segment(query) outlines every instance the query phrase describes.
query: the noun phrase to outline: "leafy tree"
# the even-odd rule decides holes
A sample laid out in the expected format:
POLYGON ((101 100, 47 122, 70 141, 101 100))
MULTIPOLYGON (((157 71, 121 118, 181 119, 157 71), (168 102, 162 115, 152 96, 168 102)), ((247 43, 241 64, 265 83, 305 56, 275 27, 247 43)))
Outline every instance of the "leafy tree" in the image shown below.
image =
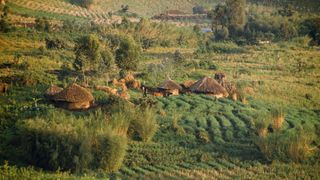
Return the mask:
POLYGON ((229 9, 228 13, 229 22, 230 24, 228 29, 230 30, 228 31, 242 31, 246 23, 246 14, 245 10, 246 6, 246 0, 227 0, 226 3, 227 8, 229 9))
POLYGON ((84 71, 87 70, 93 70, 94 66, 98 64, 99 64, 100 56, 100 43, 98 39, 95 35, 89 35, 87 36, 81 37, 81 38, 77 40, 75 47, 75 52, 76 58, 73 65, 76 70, 84 71))
POLYGON ((140 53, 141 53, 141 49, 140 48, 133 39, 132 37, 128 36, 122 40, 119 47, 116 51, 116 63, 119 68, 126 70, 136 70, 138 66, 140 53))
POLYGON ((213 20, 212 21, 212 27, 213 31, 215 31, 219 29, 224 29, 224 27, 228 28, 228 31, 232 33, 232 34, 236 34, 237 32, 242 31, 246 23, 246 14, 245 10, 246 4, 246 0, 227 0, 225 5, 220 4, 216 6, 216 8, 209 12, 208 13, 208 17, 213 20))

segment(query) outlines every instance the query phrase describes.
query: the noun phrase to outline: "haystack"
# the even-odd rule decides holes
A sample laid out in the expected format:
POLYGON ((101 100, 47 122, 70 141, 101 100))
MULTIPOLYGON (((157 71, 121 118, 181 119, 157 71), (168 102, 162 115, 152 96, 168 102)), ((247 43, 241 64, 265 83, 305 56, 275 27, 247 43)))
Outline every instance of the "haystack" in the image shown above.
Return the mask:
POLYGON ((62 106, 68 109, 73 110, 88 109, 93 104, 94 100, 94 98, 92 94, 86 89, 76 84, 72 84, 60 92, 54 95, 52 99, 57 102, 62 106))
POLYGON ((164 96, 175 95, 179 95, 179 93, 182 89, 182 87, 180 85, 173 81, 169 79, 169 80, 164 81, 162 84, 157 87, 158 92, 160 92, 164 94, 164 96))
POLYGON ((55 85, 50 86, 46 91, 45 94, 46 97, 51 98, 55 95, 61 92, 63 89, 55 85))
POLYGON ((212 78, 209 77, 205 77, 195 83, 190 87, 190 90, 195 93, 201 93, 211 95, 218 98, 225 97, 226 97, 229 95, 225 88, 220 85, 217 81, 212 78))

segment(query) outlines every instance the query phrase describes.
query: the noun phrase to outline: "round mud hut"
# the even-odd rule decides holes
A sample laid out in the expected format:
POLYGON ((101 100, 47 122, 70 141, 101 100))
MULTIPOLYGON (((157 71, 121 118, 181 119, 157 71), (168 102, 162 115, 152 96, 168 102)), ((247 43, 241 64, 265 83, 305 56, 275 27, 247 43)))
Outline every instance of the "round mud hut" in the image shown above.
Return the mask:
POLYGON ((190 87, 191 92, 205 94, 213 96, 217 98, 228 97, 229 94, 228 93, 226 89, 220 85, 217 81, 212 78, 208 77, 204 77, 195 83, 190 87))
POLYGON ((53 100, 57 103, 58 106, 71 110, 84 110, 90 108, 91 106, 94 102, 94 98, 92 94, 87 89, 76 84, 72 84, 66 88, 53 96, 53 100))
POLYGON ((157 87, 158 94, 159 93, 163 94, 163 96, 177 95, 181 92, 183 88, 177 83, 171 80, 167 80, 165 81, 160 85, 157 87))

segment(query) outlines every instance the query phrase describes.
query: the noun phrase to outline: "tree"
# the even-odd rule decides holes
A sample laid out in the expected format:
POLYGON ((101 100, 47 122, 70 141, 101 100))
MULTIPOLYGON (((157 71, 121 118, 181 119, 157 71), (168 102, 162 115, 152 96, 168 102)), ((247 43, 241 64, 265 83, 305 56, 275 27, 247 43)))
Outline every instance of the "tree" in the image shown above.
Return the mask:
POLYGON ((246 6, 246 0, 227 0, 225 5, 220 4, 216 6, 216 8, 209 12, 208 13, 208 17, 213 20, 212 21, 212 30, 215 31, 221 29, 228 28, 228 30, 231 34, 235 34, 240 31, 244 31, 243 30, 246 24, 246 14, 245 10, 246 6))
POLYGON ((236 31, 242 31, 246 23, 246 14, 245 10, 246 6, 246 0, 227 0, 226 3, 228 10, 229 23, 230 23, 228 30, 233 32, 236 31))
POLYGON ((76 70, 79 70, 83 72, 87 70, 94 70, 94 68, 98 63, 99 65, 100 55, 100 43, 98 39, 95 35, 90 35, 82 37, 81 38, 77 40, 75 47, 75 52, 76 58, 73 65, 76 70))
POLYGON ((140 47, 137 44, 132 37, 128 36, 129 37, 125 37, 121 42, 119 47, 116 51, 116 63, 118 67, 124 70, 136 70, 138 66, 140 53, 141 51, 140 47))

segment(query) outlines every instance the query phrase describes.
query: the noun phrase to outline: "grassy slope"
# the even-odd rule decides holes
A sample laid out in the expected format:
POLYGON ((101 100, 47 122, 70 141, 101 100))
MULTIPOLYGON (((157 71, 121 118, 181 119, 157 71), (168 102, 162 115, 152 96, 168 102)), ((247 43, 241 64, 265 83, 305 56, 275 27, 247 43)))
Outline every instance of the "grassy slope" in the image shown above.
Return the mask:
MULTIPOLYGON (((250 133, 252 116, 256 110, 268 111, 271 106, 278 104, 284 104, 286 112, 286 121, 284 128, 289 130, 305 122, 313 124, 318 122, 319 115, 315 110, 320 108, 319 99, 319 53, 318 49, 304 48, 287 43, 256 47, 246 47, 247 52, 236 54, 214 54, 200 59, 210 59, 218 65, 221 71, 225 72, 231 81, 245 83, 253 89, 252 98, 247 105, 227 100, 216 101, 209 97, 196 95, 165 98, 159 98, 158 109, 162 109, 166 113, 158 119, 161 127, 153 142, 148 144, 131 141, 124 167, 114 175, 122 177, 140 176, 153 178, 158 177, 168 178, 172 177, 195 178, 201 176, 205 178, 246 178, 270 178, 319 177, 319 172, 307 165, 287 164, 283 163, 267 164, 261 159, 261 155, 248 137, 250 133), (176 134, 171 128, 173 113, 173 109, 181 115, 178 123, 187 133, 180 135, 176 134), (296 59, 304 59, 311 68, 303 72, 295 72, 296 59), (210 135, 210 143, 202 144, 196 136, 196 131, 202 129, 210 135), (308 101, 304 97, 307 92, 314 97, 308 101), (232 76, 240 70, 247 73, 238 76, 232 76), (255 83, 261 81, 259 85, 255 83)), ((28 61, 39 66, 33 68, 46 69, 57 69, 61 64, 61 58, 72 60, 73 56, 71 49, 65 52, 51 51, 47 57, 42 58, 28 52, 36 52, 39 47, 45 43, 41 40, 47 35, 42 34, 33 38, 26 32, 19 32, 8 35, 0 35, 1 43, 0 53, 2 54, 0 61, 13 59, 13 54, 19 50, 23 55, 22 61, 28 61)), ((17 114, 26 113, 23 108, 33 106, 33 97, 41 98, 43 89, 35 87, 32 95, 29 88, 14 88, 7 96, 0 97, 4 109, 19 109, 17 114)), ((21 172, 15 172, 20 178, 22 173, 27 173, 26 177, 33 176, 54 178, 59 177, 78 178, 73 175, 54 173, 47 174, 29 169, 21 172)), ((174 48, 156 48, 146 51, 155 58, 150 62, 155 62, 161 57, 175 50, 174 48)), ((212 71, 199 69, 190 73, 188 78, 196 79, 200 76, 212 74, 212 71)), ((91 177, 105 177, 109 174, 97 174, 92 171, 91 177)), ((11 73, 9 69, 1 69, 1 74, 11 73)), ((182 52, 191 53, 193 49, 182 49, 182 52)), ((48 108, 46 104, 39 102, 41 107, 48 108)), ((186 80, 182 78, 178 81, 186 80)))

